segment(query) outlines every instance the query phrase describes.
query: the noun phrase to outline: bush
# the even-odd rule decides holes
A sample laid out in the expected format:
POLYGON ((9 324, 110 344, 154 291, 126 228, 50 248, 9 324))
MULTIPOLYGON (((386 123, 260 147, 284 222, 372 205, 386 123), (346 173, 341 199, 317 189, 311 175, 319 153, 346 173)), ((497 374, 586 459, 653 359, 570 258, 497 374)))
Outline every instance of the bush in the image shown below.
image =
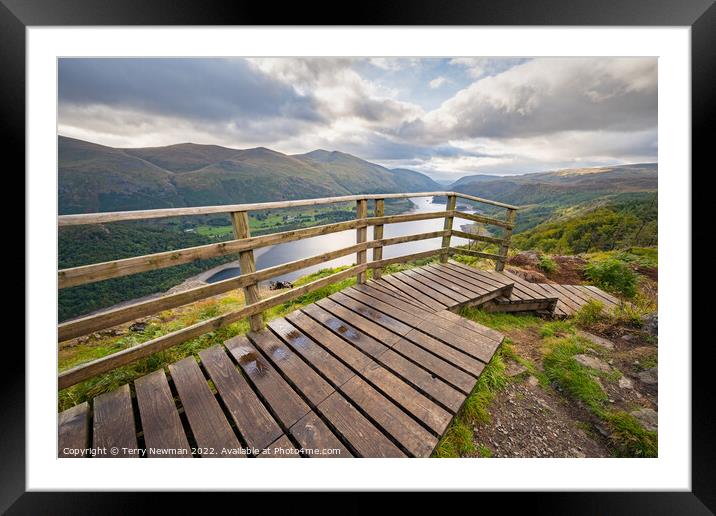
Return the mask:
POLYGON ((546 255, 541 255, 539 259, 538 265, 541 270, 546 273, 551 273, 557 270, 558 267, 556 263, 553 259, 546 255))
POLYGON ((604 312, 604 305, 599 301, 591 300, 583 305, 573 316, 574 323, 578 326, 584 328, 589 328, 602 320, 607 316, 604 312))
POLYGON ((626 265, 623 261, 613 258, 609 258, 604 260, 590 263, 586 266, 585 271, 586 277, 598 286, 608 291, 623 295, 624 297, 631 298, 635 296, 637 284, 637 274, 626 265))

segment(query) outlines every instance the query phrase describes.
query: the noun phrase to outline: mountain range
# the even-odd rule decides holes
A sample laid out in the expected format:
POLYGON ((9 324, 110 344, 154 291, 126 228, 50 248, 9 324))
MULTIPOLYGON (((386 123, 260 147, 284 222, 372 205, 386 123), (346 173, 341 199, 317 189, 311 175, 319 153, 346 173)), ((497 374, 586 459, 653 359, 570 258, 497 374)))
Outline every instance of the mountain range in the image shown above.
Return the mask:
POLYGON ((243 150, 189 143, 149 148, 113 148, 59 135, 58 155, 59 213, 64 214, 269 201, 370 193, 387 193, 441 190, 441 186, 424 174, 406 169, 389 169, 345 153, 316 150, 305 154, 289 155, 261 147, 243 150))

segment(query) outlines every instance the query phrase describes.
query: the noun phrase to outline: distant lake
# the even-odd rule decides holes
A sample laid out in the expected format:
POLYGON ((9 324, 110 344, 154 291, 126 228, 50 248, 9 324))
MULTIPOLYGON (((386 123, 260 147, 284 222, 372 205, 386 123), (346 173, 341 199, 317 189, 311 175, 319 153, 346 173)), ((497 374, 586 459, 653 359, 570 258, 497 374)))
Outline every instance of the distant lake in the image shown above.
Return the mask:
MULTIPOLYGON (((258 249, 254 251, 257 271, 263 269, 328 252, 356 244, 356 230, 354 229, 258 249)), ((389 238, 406 235, 439 231, 443 229, 444 218, 433 219, 384 225, 384 238, 389 238)), ((439 248, 441 244, 441 237, 383 247, 383 258, 389 258, 439 248)), ((353 264, 356 260, 355 253, 273 278, 273 280, 291 281, 321 269, 353 264)), ((432 203, 432 197, 418 197, 410 199, 416 207, 408 213, 419 213, 445 211, 447 205, 432 203)), ((238 276, 241 272, 235 261, 210 277, 205 281, 212 283, 238 276)), ((467 244, 467 239, 452 236, 451 246, 467 244)), ((471 222, 456 217, 452 226, 457 230, 461 225, 471 222)), ((373 239, 373 227, 368 227, 368 240, 373 239)), ((372 257, 372 250, 368 250, 368 262, 372 257)))

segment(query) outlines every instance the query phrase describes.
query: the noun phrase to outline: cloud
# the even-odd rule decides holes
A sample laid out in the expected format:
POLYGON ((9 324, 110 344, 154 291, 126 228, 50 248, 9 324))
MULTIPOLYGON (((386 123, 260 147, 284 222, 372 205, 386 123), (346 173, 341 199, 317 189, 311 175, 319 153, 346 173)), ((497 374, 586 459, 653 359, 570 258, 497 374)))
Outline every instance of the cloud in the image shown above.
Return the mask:
POLYGON ((449 81, 444 76, 439 76, 429 82, 429 87, 433 89, 437 89, 449 81))
POLYGON ((139 110, 146 113, 208 121, 229 121, 246 116, 258 117, 263 116, 320 121, 313 98, 307 94, 300 94, 291 87, 252 69, 245 60, 211 58, 151 59, 133 59, 61 59, 59 63, 59 99, 61 104, 100 105, 139 110))
POLYGON ((462 57, 450 58, 319 58, 59 59, 59 129, 62 134, 114 146, 157 146, 189 141, 240 148, 264 146, 288 153, 302 153, 318 148, 343 151, 395 168, 412 168, 442 179, 477 173, 519 173, 557 168, 655 160, 657 156, 657 60, 653 58, 512 58, 462 57))
POLYGON ((406 122, 397 133, 406 138, 418 138, 425 142, 438 142, 448 139, 485 138, 510 138, 566 131, 591 130, 634 131, 656 126, 657 117, 657 64, 655 59, 620 58, 606 59, 544 58, 531 61, 514 67, 503 73, 476 81, 434 110, 421 117, 406 122))

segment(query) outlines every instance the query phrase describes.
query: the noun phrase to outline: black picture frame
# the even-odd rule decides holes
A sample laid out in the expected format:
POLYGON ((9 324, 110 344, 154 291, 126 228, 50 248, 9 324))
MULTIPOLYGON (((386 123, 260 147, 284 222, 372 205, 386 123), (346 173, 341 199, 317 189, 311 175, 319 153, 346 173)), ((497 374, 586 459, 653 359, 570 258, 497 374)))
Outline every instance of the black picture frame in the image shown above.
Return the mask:
MULTIPOLYGON (((320 9, 318 3, 313 10, 304 3, 285 3, 280 6, 254 2, 202 2, 194 0, 159 0, 140 2, 126 0, 0 0, 0 127, 5 157, 13 157, 18 169, 25 163, 25 30, 28 26, 98 25, 294 25, 303 20, 312 25, 319 23, 314 11, 334 13, 334 18, 320 22, 327 25, 464 25, 647 26, 691 26, 692 63, 692 169, 707 162, 715 118, 713 90, 716 83, 716 7, 711 0, 470 0, 362 2, 349 10, 320 9)), ((716 452, 713 410, 714 384, 707 355, 710 341, 692 341, 692 492, 510 494, 511 503, 528 503, 532 513, 547 514, 573 513, 608 514, 710 514, 716 507, 716 452)), ((0 378, 2 397, 0 403, 0 510, 11 514, 68 513, 119 514, 147 507, 146 493, 25 493, 25 399, 24 352, 16 340, 13 347, 6 341, 3 369, 0 378)), ((184 513, 197 498, 166 492, 157 501, 166 511, 174 503, 180 503, 184 513)), ((352 505, 354 512, 369 508, 358 503, 352 505)), ((689 342, 667 344, 688 348, 689 342)), ((272 509, 281 500, 272 496, 272 509)), ((489 495, 481 493, 485 504, 489 495)))

